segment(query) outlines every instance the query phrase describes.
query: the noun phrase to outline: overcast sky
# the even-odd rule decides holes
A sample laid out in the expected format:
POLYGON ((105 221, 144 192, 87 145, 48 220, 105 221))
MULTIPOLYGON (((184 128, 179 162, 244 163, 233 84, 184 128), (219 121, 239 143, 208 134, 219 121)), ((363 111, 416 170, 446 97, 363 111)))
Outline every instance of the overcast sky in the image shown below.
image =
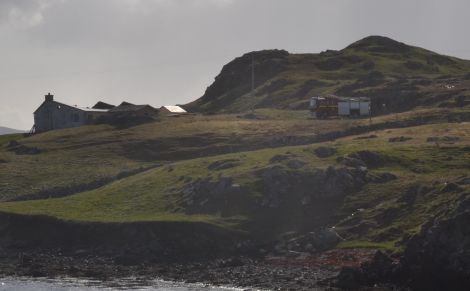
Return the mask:
POLYGON ((29 130, 34 122, 32 113, 43 101, 43 95, 50 91, 60 101, 81 106, 90 106, 99 100, 116 104, 124 100, 140 104, 146 103, 156 106, 189 102, 200 97, 224 64, 249 51, 278 48, 294 52, 318 52, 328 49, 340 49, 357 40, 369 35, 383 35, 442 53, 470 59, 469 16, 470 0, 233 0, 0 0, 0 125, 29 130))

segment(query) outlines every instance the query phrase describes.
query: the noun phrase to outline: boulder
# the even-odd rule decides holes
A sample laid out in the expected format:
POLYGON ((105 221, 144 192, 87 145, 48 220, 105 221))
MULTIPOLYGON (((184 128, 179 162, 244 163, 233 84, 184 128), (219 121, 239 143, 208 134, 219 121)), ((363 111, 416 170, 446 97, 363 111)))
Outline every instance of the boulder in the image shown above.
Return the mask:
POLYGON ((315 155, 320 158, 324 158, 329 157, 335 155, 337 151, 336 148, 323 146, 320 146, 314 150, 315 155))

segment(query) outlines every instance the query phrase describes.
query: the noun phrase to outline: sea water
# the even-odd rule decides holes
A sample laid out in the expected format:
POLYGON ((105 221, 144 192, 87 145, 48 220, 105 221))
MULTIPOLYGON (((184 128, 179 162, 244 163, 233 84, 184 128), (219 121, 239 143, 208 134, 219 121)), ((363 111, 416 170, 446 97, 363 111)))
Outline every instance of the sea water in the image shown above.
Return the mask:
POLYGON ((200 284, 189 284, 156 280, 138 280, 134 278, 129 278, 111 281, 86 280, 69 278, 53 279, 46 279, 5 277, 0 279, 0 291, 99 291, 120 290, 163 291, 215 291, 242 290, 235 288, 216 287, 200 284))

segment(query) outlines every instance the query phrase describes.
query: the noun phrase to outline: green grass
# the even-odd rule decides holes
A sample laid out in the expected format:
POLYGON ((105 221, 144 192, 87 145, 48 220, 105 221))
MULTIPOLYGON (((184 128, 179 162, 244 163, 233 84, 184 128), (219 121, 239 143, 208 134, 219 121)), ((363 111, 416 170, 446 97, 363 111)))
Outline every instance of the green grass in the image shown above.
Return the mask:
POLYGON ((395 242, 384 242, 376 243, 378 242, 360 241, 343 241, 338 244, 337 248, 342 249, 378 249, 386 251, 392 253, 399 251, 400 249, 395 246, 395 242))
POLYGON ((0 147, 2 147, 6 146, 9 142, 13 140, 17 140, 23 138, 23 134, 10 134, 6 135, 0 135, 0 147))
MULTIPOLYGON (((362 150, 372 150, 387 158, 387 162, 382 168, 371 170, 372 173, 392 172, 399 179, 385 183, 369 183, 360 191, 347 196, 335 213, 330 214, 338 218, 337 231, 348 240, 342 243, 338 247, 371 247, 394 251, 399 250, 400 246, 391 246, 391 242, 398 242, 402 236, 415 234, 423 224, 450 206, 455 208, 462 194, 458 192, 441 193, 444 183, 455 180, 459 176, 466 175, 470 153, 466 148, 470 141, 470 128, 465 124, 438 124, 374 132, 378 138, 370 139, 357 139, 349 137, 332 142, 313 145, 284 147, 206 157, 173 162, 165 166, 144 172, 112 183, 98 189, 61 198, 19 202, 8 202, 0 203, 0 211, 29 215, 46 215, 69 221, 129 222, 140 221, 166 221, 203 222, 217 225, 236 230, 251 231, 257 227, 267 228, 276 226, 270 224, 277 222, 264 219, 257 211, 251 212, 241 211, 225 218, 218 213, 189 215, 180 203, 183 199, 181 190, 185 184, 184 179, 190 176, 193 181, 210 177, 215 180, 220 176, 231 177, 234 183, 241 185, 249 198, 255 201, 264 195, 258 186, 259 170, 273 165, 270 159, 276 155, 286 155, 308 163, 301 171, 309 171, 330 166, 340 167, 335 158, 362 150), (414 185, 435 185, 429 193, 418 195, 414 204, 410 208, 397 201, 414 185), (427 136, 460 136, 461 140, 457 143, 439 147, 427 142, 427 136), (337 147, 338 153, 332 157, 321 159, 312 154, 313 149, 323 145, 337 147), (208 166, 213 162, 228 159, 238 160, 239 164, 232 168, 221 170, 209 170, 208 166), (413 136, 413 139, 402 143, 389 143, 387 138, 399 135, 413 136), (381 222, 381 216, 398 208, 398 215, 389 222, 381 222), (355 231, 361 225, 368 226, 367 230, 362 232, 355 231)), ((296 223, 308 218, 295 209, 283 209, 276 216, 296 223)), ((286 168, 286 162, 277 163, 286 168)))

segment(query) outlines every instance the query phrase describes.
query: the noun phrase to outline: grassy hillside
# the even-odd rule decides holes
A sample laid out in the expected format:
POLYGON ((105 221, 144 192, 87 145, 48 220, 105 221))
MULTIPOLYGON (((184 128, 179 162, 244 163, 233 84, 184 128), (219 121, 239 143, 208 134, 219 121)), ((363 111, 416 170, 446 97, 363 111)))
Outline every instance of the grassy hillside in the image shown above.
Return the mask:
POLYGON ((342 96, 367 96, 373 99, 373 113, 378 114, 408 110, 420 105, 447 106, 447 102, 459 96, 470 96, 469 85, 470 62, 451 57, 440 55, 427 50, 407 45, 384 37, 372 36, 361 40, 339 51, 326 51, 319 54, 290 54, 285 51, 274 50, 248 53, 224 66, 220 74, 216 77, 214 82, 200 99, 186 105, 190 110, 208 112, 241 112, 257 108, 306 109, 309 97, 324 94, 336 94, 342 96), (255 91, 251 93, 251 72, 252 60, 254 60, 255 72, 255 91))
MULTIPOLYGON (((368 131, 369 119, 352 120, 348 119, 319 120, 311 119, 307 111, 259 109, 250 114, 192 115, 177 118, 163 117, 158 121, 129 128, 116 128, 106 125, 100 125, 54 131, 25 138, 21 135, 9 135, 0 137, 0 201, 41 197, 53 197, 93 189, 108 183, 112 180, 125 177, 149 168, 181 160, 281 146, 305 144, 334 138, 339 134, 345 135, 368 131), (23 147, 30 149, 37 149, 38 153, 32 154, 16 152, 23 147), (10 146, 10 141, 16 141, 20 145, 10 146)), ((450 119, 467 120, 470 115, 466 108, 440 109, 429 107, 413 111, 376 117, 370 121, 379 128, 388 127, 393 122, 397 127, 407 123, 446 122, 450 119)))
POLYGON ((352 136, 321 144, 274 148, 177 161, 109 184, 100 188, 61 198, 18 202, 4 202, 0 204, 0 211, 29 215, 46 215, 69 221, 124 222, 143 221, 164 221, 203 222, 248 233, 259 239, 272 239, 283 233, 292 231, 305 232, 325 225, 336 226, 337 231, 347 240, 339 246, 348 247, 369 245, 363 241, 374 242, 376 246, 392 249, 400 249, 400 241, 419 230, 420 226, 432 218, 450 215, 468 195, 468 160, 470 156, 470 129, 466 123, 456 124, 441 123, 408 128, 383 130, 360 136, 352 136), (335 184, 350 176, 356 179, 357 169, 344 161, 344 157, 352 156, 364 150, 372 152, 378 161, 367 161, 367 178, 358 186, 348 185, 345 189, 327 185, 331 175, 344 178, 331 180, 335 184), (315 154, 315 149, 324 146, 337 149, 332 156, 321 158, 315 154), (269 187, 275 179, 283 182, 274 188, 286 187, 285 193, 269 187), (384 180, 378 179, 385 173, 395 175, 396 179, 384 180), (317 179, 325 173, 327 178, 317 179))
POLYGON ((67 187, 71 188, 139 169, 158 165, 171 161, 281 145, 310 138, 316 134, 342 128, 346 128, 365 122, 360 120, 352 123, 346 120, 337 120, 333 122, 317 121, 308 118, 308 113, 284 112, 271 110, 256 112, 256 118, 246 118, 234 115, 206 116, 195 115, 176 118, 163 118, 159 121, 130 128, 124 129, 101 125, 55 131, 24 138, 20 135, 6 136, 0 138, 0 160, 3 161, 0 168, 0 200, 7 200, 44 191, 67 187), (40 150, 38 154, 16 154, 16 147, 9 147, 10 140, 16 140, 23 146, 40 150))

